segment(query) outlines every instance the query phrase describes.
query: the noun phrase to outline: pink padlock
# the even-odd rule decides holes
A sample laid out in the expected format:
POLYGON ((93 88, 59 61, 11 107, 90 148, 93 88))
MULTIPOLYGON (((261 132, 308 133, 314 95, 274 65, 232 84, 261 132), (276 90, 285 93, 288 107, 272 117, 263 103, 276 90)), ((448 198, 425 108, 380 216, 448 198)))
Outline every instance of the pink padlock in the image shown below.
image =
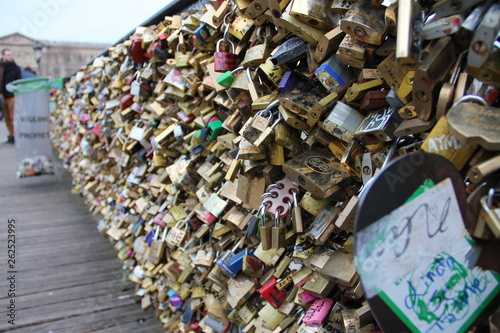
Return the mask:
POLYGON ((305 315, 303 319, 303 323, 307 326, 314 327, 321 327, 328 316, 333 306, 334 300, 327 298, 325 299, 319 299, 314 302, 308 310, 305 315))
POLYGON ((217 220, 217 217, 210 213, 209 213, 205 215, 204 218, 207 222, 208 224, 212 224, 213 222, 217 220))
POLYGON ((308 303, 318 298, 318 297, 312 295, 304 291, 304 292, 299 293, 298 296, 299 300, 304 303, 308 303))
POLYGON ((80 118, 81 123, 82 122, 85 122, 89 120, 90 118, 88 114, 82 114, 80 118))

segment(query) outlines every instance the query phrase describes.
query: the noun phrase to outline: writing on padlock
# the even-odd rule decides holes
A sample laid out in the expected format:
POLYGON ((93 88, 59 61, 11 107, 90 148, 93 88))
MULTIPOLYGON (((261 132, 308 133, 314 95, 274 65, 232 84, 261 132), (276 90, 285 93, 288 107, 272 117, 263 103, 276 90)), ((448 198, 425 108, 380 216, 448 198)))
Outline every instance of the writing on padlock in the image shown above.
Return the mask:
POLYGON ((276 287, 277 283, 276 278, 272 277, 267 283, 262 286, 259 290, 260 295, 275 309, 279 308, 286 298, 287 294, 285 290, 280 290, 276 287))
POLYGON ((215 64, 214 68, 216 72, 221 72, 232 71, 238 67, 238 55, 234 53, 235 49, 233 42, 229 40, 228 35, 228 31, 231 24, 226 24, 226 28, 224 34, 224 38, 218 41, 216 47, 216 52, 214 52, 214 64, 215 64), (221 51, 221 45, 224 45, 225 47, 230 46, 229 51, 221 51))
POLYGON ((351 181, 346 168, 336 161, 335 157, 329 150, 317 148, 297 156, 283 164, 283 171, 295 182, 314 195, 319 198, 325 198, 338 191, 345 186, 351 181))
POLYGON ((323 299, 319 299, 315 301, 307 311, 303 319, 304 324, 308 326, 315 327, 320 327, 324 323, 330 312, 333 306, 333 300, 328 298, 323 299))

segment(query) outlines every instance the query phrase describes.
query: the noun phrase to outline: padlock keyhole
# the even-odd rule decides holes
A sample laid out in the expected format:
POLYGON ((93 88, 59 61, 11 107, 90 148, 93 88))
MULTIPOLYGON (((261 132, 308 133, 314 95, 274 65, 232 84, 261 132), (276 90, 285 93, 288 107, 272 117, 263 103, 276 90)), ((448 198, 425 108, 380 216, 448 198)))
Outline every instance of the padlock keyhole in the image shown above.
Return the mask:
POLYGON ((422 102, 427 102, 428 100, 428 96, 424 93, 426 92, 421 91, 417 91, 416 96, 417 99, 422 102))
POLYGON ((299 183, 304 186, 306 185, 306 180, 302 177, 304 176, 299 176, 298 179, 299 183))

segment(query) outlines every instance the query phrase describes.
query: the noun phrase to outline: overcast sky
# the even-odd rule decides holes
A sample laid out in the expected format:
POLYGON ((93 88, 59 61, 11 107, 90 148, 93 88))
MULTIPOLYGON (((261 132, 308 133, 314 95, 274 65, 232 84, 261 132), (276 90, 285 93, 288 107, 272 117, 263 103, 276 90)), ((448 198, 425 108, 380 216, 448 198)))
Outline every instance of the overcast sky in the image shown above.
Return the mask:
POLYGON ((163 8, 173 0, 43 0, 0 0, 0 37, 16 32, 21 33, 34 39, 58 41, 89 42, 95 42, 111 44, 115 42, 163 8))

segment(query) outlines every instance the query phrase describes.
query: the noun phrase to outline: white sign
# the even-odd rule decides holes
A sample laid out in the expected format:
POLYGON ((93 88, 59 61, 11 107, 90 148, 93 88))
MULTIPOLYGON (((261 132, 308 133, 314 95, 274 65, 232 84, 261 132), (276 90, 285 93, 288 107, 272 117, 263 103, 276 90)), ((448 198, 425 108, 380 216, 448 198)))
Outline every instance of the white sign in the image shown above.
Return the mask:
POLYGON ((446 179, 382 218, 360 232, 357 237, 356 260, 357 269, 363 283, 363 288, 368 299, 378 295, 413 332, 464 332, 500 290, 500 275, 474 267, 479 254, 464 226, 462 218, 451 180, 446 179))
POLYGON ((387 215, 358 233, 356 242, 363 244, 362 248, 357 248, 356 255, 357 268, 360 276, 367 276, 371 278, 362 282, 366 297, 371 298, 415 268, 423 261, 432 261, 437 253, 444 251, 456 242, 462 240, 467 233, 465 229, 451 181, 447 179, 387 215))

